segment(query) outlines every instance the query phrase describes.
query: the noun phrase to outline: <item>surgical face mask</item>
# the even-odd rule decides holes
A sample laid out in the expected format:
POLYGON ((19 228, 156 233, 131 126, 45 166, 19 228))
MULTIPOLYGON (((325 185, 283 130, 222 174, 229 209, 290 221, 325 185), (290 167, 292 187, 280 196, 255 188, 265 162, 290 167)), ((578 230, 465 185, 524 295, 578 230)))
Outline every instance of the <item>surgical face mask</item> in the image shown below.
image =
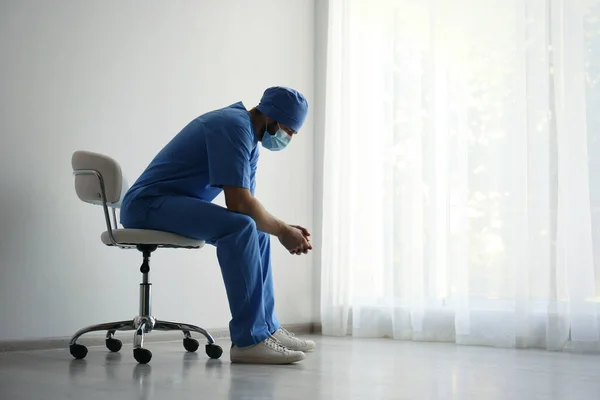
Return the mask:
POLYGON ((291 140, 291 136, 286 132, 279 127, 278 131, 272 136, 268 131, 266 126, 262 141, 262 144, 266 149, 274 151, 278 151, 283 149, 289 144, 291 140))

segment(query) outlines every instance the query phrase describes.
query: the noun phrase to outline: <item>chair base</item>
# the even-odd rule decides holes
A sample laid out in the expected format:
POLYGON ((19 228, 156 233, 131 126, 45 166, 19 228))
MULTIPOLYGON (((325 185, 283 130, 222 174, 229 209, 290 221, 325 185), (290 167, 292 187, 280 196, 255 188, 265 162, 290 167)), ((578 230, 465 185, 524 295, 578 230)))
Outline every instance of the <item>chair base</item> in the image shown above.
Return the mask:
POLYGON ((87 348, 76 341, 83 335, 92 332, 103 331, 107 331, 106 338, 106 347, 113 352, 117 352, 121 349, 122 343, 118 339, 114 338, 116 331, 134 331, 134 341, 133 350, 134 358, 140 363, 145 364, 149 362, 152 356, 149 350, 144 348, 144 337, 154 330, 159 331, 181 331, 183 334, 183 344, 185 349, 189 352, 195 352, 199 346, 199 342, 192 338, 191 332, 199 333, 205 337, 208 343, 206 345, 206 353, 210 358, 217 359, 222 355, 222 348, 215 344, 215 340, 207 331, 200 327, 185 323, 173 322, 157 320, 151 316, 139 316, 131 320, 105 323, 91 326, 82 329, 73 335, 70 341, 70 351, 73 357, 79 359, 83 359, 87 354, 87 348))
POLYGON ((214 338, 203 328, 191 324, 156 320, 151 314, 151 284, 148 278, 150 267, 149 261, 151 253, 156 250, 157 245, 139 245, 138 250, 143 253, 143 262, 140 270, 143 275, 143 280, 140 284, 140 300, 139 309, 140 315, 131 320, 105 323, 91 326, 81 329, 72 336, 69 345, 71 355, 78 359, 84 359, 88 351, 86 347, 76 342, 84 334, 99 331, 107 331, 106 338, 106 347, 113 352, 118 352, 122 346, 121 341, 113 337, 117 331, 134 331, 134 339, 133 354, 135 359, 140 363, 145 364, 149 362, 152 356, 151 352, 144 348, 144 336, 154 330, 163 331, 180 331, 184 334, 183 341, 184 348, 190 352, 196 352, 200 343, 191 337, 191 332, 201 333, 207 340, 206 353, 210 358, 217 359, 222 355, 222 348, 215 344, 214 338))

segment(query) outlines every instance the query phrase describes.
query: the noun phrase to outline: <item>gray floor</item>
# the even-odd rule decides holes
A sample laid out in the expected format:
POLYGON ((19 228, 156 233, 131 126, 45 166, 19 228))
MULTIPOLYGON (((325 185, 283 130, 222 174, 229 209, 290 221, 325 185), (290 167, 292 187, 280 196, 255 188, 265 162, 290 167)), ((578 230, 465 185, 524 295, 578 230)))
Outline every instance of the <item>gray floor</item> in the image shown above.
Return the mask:
POLYGON ((121 353, 111 354, 101 347, 91 348, 86 360, 72 360, 67 350, 57 350, 0 354, 0 399, 5 400, 28 399, 62 400, 67 399, 175 399, 349 399, 457 399, 461 400, 528 399, 600 399, 600 355, 567 354, 532 350, 510 350, 429 343, 414 343, 386 340, 365 340, 315 337, 320 348, 301 364, 289 366, 255 366, 231 365, 228 360, 228 342, 219 343, 226 349, 221 360, 208 360, 203 352, 185 354, 180 343, 148 343, 154 355, 150 365, 138 365, 132 357, 130 346, 125 345, 121 353))

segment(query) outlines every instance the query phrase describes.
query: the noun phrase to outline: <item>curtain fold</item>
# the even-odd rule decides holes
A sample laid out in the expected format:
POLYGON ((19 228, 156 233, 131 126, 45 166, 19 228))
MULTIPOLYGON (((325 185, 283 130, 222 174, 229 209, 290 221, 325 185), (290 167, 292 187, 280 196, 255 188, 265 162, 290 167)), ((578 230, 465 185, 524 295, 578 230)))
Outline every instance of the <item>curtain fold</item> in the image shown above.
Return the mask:
POLYGON ((574 348, 600 348, 600 217, 600 118, 597 113, 600 105, 600 0, 426 0, 329 0, 323 191, 321 313, 324 334, 451 342, 509 347, 574 348))

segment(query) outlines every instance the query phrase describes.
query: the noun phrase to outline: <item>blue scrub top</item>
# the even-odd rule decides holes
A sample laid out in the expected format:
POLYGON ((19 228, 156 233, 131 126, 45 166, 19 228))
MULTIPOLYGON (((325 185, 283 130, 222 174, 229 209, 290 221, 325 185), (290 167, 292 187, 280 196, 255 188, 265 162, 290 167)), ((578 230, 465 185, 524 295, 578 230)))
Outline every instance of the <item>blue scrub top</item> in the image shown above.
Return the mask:
POLYGON ((192 121, 175 136, 155 157, 123 198, 121 220, 123 224, 144 217, 136 214, 135 210, 143 211, 140 202, 150 201, 164 195, 171 195, 192 197, 211 202, 222 190, 223 186, 235 186, 249 189, 254 196, 255 188, 255 175, 259 156, 258 141, 248 112, 241 101, 230 106, 201 115, 192 121))

